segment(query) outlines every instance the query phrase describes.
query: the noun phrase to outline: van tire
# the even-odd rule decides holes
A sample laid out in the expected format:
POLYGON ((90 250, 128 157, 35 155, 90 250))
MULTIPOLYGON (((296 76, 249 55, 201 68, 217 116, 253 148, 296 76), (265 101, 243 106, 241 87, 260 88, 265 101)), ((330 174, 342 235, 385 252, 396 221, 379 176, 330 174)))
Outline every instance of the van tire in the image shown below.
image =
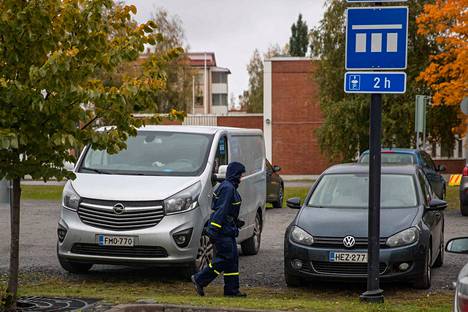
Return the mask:
POLYGON ((261 241, 262 225, 262 220, 260 212, 257 212, 256 216, 253 236, 246 240, 241 243, 241 247, 243 255, 256 255, 258 252, 260 248, 261 241))
POLYGON ((69 272, 69 273, 78 274, 84 274, 88 273, 91 268, 92 268, 93 264, 87 263, 81 263, 68 260, 67 260, 60 256, 58 256, 58 258, 59 262, 63 269, 69 272))

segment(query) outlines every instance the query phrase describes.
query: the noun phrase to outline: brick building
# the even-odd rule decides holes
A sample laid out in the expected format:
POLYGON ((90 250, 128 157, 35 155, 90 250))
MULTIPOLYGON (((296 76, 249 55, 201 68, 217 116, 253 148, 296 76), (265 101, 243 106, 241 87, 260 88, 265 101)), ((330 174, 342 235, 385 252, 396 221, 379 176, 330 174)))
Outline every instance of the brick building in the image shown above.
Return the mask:
POLYGON ((317 68, 317 62, 308 58, 286 57, 276 57, 264 61, 264 129, 267 157, 272 163, 280 165, 283 169, 281 173, 291 175, 318 175, 329 166, 329 163, 321 153, 315 131, 324 121, 320 110, 319 95, 319 87, 314 78, 314 74, 317 68))

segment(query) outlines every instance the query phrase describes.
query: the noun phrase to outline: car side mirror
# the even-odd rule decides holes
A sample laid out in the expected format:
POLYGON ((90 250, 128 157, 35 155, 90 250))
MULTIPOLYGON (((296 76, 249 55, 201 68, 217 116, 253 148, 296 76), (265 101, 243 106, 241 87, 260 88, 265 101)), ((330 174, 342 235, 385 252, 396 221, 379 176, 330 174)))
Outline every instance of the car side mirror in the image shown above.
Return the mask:
POLYGON ((301 207, 301 199, 299 197, 295 197, 287 200, 287 206, 292 209, 300 209, 301 207))
POLYGON ((452 253, 464 254, 468 254, 468 237, 457 237, 459 238, 454 238, 449 240, 446 245, 446 251, 452 253))
POLYGON ((222 182, 226 179, 227 165, 222 165, 218 167, 218 172, 214 174, 215 178, 217 182, 222 182))
POLYGON ((429 204, 428 210, 437 211, 445 210, 448 206, 447 202, 446 201, 435 198, 431 200, 429 204))
POLYGON ((273 167, 273 172, 277 172, 281 171, 281 167, 276 165, 274 166, 273 167))
POLYGON ((446 166, 441 164, 442 165, 438 165, 437 170, 439 172, 445 172, 446 170, 446 166))

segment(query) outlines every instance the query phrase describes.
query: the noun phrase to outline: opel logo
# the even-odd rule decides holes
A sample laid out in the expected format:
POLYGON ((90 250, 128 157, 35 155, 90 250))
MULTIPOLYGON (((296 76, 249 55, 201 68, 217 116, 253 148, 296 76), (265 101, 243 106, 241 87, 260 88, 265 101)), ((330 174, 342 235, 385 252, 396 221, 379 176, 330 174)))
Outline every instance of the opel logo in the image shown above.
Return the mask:
POLYGON ((118 203, 113 206, 113 210, 115 214, 121 214, 125 212, 125 207, 122 203, 118 203))
POLYGON ((343 243, 345 247, 350 248, 354 246, 355 244, 355 238, 352 236, 347 236, 343 239, 343 243))

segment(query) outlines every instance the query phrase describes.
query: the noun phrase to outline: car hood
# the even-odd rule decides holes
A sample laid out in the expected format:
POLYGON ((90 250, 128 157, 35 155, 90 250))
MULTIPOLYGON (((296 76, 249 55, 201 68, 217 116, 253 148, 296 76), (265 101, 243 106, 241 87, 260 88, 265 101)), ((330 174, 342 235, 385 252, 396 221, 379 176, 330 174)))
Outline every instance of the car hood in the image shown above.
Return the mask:
MULTIPOLYGON (((356 208, 320 208, 306 207, 302 209, 297 221, 297 225, 309 233, 314 236, 331 237, 343 237, 349 235, 357 237, 367 237, 368 231, 368 209, 356 208)), ((410 227, 418 212, 418 207, 413 208, 396 208, 392 209, 388 208, 381 209, 381 237, 388 237, 398 232, 410 227)))
POLYGON ((81 197, 97 199, 110 200, 140 201, 151 200, 163 200, 171 196, 192 185, 198 181, 200 177, 178 177, 156 176, 142 176, 120 175, 94 174, 76 173, 76 179, 70 182, 74 189, 81 197))

